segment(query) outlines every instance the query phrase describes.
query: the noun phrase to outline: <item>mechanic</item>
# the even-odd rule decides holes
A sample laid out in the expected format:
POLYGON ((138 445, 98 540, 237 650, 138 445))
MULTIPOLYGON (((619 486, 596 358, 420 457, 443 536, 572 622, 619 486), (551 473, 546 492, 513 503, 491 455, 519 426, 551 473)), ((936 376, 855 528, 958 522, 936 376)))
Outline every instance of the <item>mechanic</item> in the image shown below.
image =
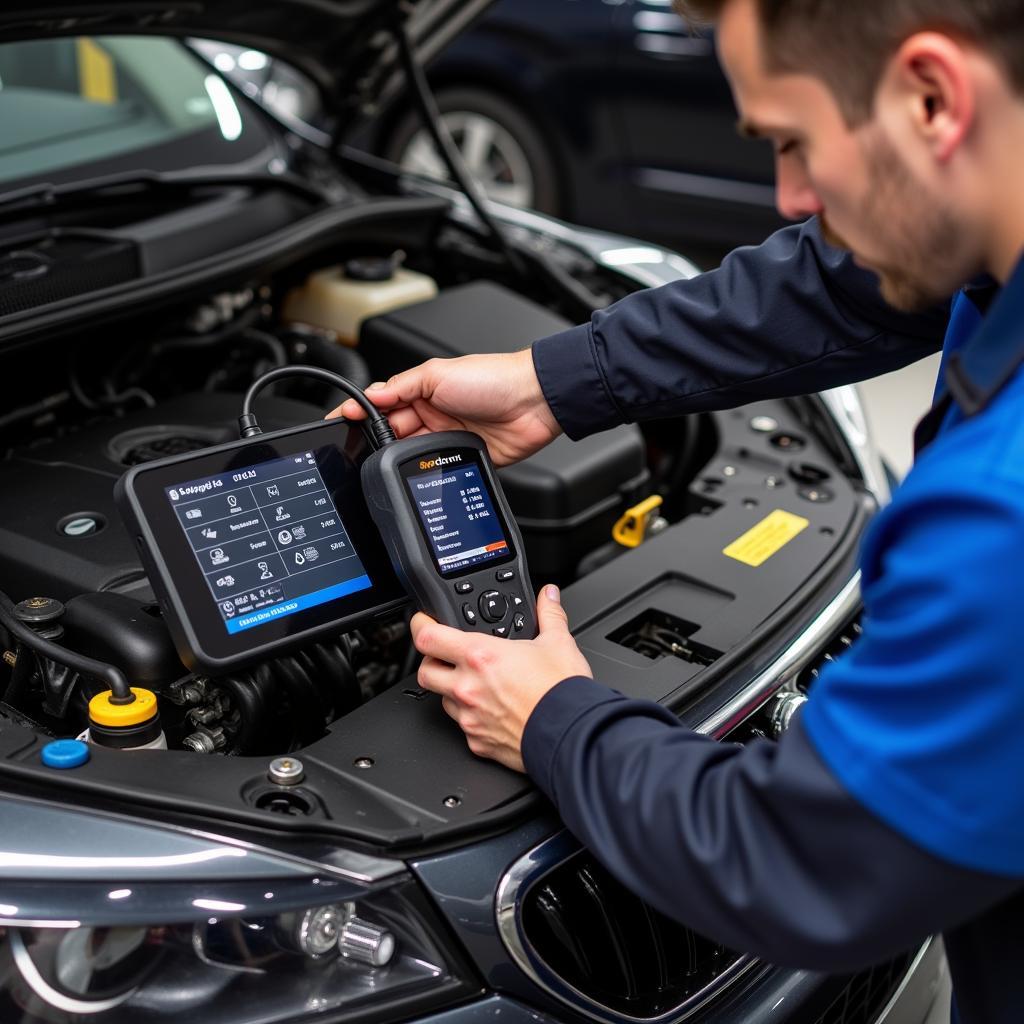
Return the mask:
POLYGON ((1024 777, 1021 572, 1024 552, 1024 0, 708 0, 686 6, 718 22, 717 44, 746 130, 775 142, 779 210, 807 222, 730 256, 717 271, 630 297, 523 353, 428 362, 370 391, 400 435, 460 427, 483 434, 498 464, 522 459, 564 431, 574 439, 627 421, 674 416, 829 388, 900 367, 944 345, 939 398, 918 432, 917 465, 869 529, 862 549, 864 633, 850 652, 822 674, 805 708, 777 744, 721 745, 691 732, 659 705, 627 699, 592 680, 552 585, 540 591, 538 639, 514 643, 448 629, 420 614, 413 622, 422 686, 438 692, 475 752, 530 774, 572 830, 634 893, 702 934, 775 963, 837 972, 877 962, 943 931, 954 983, 955 1020, 975 1024, 1024 1020, 1024 777))

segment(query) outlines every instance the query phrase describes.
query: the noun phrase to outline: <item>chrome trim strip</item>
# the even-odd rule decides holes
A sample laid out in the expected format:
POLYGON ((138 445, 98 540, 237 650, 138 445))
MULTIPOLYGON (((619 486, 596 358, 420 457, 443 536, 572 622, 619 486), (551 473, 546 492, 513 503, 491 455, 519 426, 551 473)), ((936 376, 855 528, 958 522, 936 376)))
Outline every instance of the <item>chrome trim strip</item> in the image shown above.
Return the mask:
POLYGON ((914 976, 929 953, 935 941, 935 937, 930 937, 922 946, 918 952, 893 995, 876 1020, 874 1024, 883 1024, 897 1008, 898 1004, 914 978, 914 976))
MULTIPOLYGON (((612 1012, 564 982, 533 955, 521 926, 520 909, 531 884, 581 848, 577 840, 566 830, 541 843, 512 864, 497 886, 495 910, 499 934, 509 954, 520 969, 537 985, 554 997, 595 1020, 607 1023, 623 1019, 640 1021, 612 1012)), ((703 721, 696 730, 717 739, 736 726, 765 703, 777 691, 796 677, 857 610, 860 602, 860 575, 859 571, 810 625, 775 661, 749 683, 733 700, 703 721)), ((665 1016, 644 1020, 644 1024, 672 1024, 685 1018, 756 962, 746 957, 696 997, 665 1016)))
POLYGON ((515 862, 500 882, 496 894, 496 912, 499 932, 507 949, 518 966, 539 986, 557 999, 594 1020, 609 1024, 626 1021, 636 1024, 676 1024, 699 1010, 733 981, 739 978, 758 962, 751 956, 743 956, 702 990, 666 1014, 649 1018, 636 1017, 613 1011, 594 1001, 551 971, 539 957, 531 956, 532 951, 521 927, 518 909, 533 883, 583 848, 569 832, 563 831, 546 840, 515 862))
POLYGON ((861 575, 858 571, 812 623, 795 640, 785 651, 726 705, 697 726, 697 731, 717 739, 736 726, 766 702, 775 692, 794 680, 799 673, 810 664, 829 640, 858 610, 860 603, 860 587, 861 575))

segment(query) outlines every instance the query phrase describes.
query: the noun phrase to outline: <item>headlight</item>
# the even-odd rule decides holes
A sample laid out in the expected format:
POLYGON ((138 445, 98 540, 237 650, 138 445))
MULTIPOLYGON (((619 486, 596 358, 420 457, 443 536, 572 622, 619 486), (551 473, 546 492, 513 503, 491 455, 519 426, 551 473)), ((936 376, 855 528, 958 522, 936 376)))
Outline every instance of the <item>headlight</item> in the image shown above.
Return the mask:
MULTIPOLYGON (((193 900, 205 916, 191 922, 118 924, 112 913, 110 925, 64 921, 49 927, 11 927, 0 930, 0 1020, 69 1024, 86 1016, 100 1024, 147 1024, 192 1011, 206 1024, 282 1024, 343 1010, 347 1021, 388 1010, 389 1004, 401 1002, 404 1016, 412 999, 417 1012, 429 1011, 472 990, 464 965, 443 947, 443 934, 418 886, 406 876, 366 895, 266 914, 253 913, 249 906, 218 899, 193 900)), ((120 892, 131 895, 128 888, 108 894, 115 902, 120 892)), ((266 893, 268 902, 279 901, 275 892, 266 893)))

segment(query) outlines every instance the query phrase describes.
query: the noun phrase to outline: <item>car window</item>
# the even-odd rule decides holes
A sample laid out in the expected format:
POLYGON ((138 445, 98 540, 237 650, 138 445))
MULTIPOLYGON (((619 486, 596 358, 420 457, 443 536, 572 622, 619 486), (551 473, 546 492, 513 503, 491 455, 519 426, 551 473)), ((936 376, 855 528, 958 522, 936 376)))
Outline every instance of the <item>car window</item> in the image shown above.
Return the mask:
POLYGON ((232 161, 231 146, 242 134, 244 123, 238 105, 225 82, 178 41, 164 38, 119 36, 113 37, 85 37, 0 44, 0 150, 0 181, 30 178, 82 164, 94 163, 185 138, 212 129, 222 139, 224 163, 232 161))

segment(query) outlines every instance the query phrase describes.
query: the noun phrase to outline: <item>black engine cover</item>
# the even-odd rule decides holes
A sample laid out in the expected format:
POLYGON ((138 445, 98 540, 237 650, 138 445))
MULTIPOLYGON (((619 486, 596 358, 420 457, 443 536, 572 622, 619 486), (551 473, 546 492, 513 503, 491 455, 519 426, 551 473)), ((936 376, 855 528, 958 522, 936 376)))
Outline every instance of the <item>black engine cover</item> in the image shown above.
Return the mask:
MULTIPOLYGON (((133 544, 112 502, 114 483, 129 466, 176 452, 192 450, 237 438, 237 417, 242 403, 239 395, 201 392, 81 429, 71 435, 21 450, 0 464, 0 588, 17 600, 38 594, 67 601, 78 594, 108 590, 150 600, 153 596, 133 544)), ((316 406, 281 398, 261 398, 258 410, 265 429, 271 430, 320 419, 324 412, 316 406)))

